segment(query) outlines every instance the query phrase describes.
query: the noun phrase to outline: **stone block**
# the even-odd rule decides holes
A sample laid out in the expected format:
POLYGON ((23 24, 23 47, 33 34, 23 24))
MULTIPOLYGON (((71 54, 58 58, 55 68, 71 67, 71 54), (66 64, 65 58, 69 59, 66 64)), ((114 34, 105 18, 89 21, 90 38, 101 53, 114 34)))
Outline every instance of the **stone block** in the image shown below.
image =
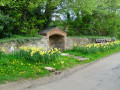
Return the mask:
POLYGON ((111 42, 112 41, 110 37, 109 39, 108 37, 107 42, 111 42))
POLYGON ((77 56, 74 56, 75 58, 81 61, 89 60, 89 58, 85 58, 77 56))
POLYGON ((69 54, 63 53, 60 54, 63 56, 69 56, 69 54))
POLYGON ((46 67, 44 68, 51 72, 55 72, 56 69, 51 67, 46 67))
POLYGON ((96 43, 100 43, 107 42, 107 40, 105 39, 99 38, 101 39, 96 39, 96 43))

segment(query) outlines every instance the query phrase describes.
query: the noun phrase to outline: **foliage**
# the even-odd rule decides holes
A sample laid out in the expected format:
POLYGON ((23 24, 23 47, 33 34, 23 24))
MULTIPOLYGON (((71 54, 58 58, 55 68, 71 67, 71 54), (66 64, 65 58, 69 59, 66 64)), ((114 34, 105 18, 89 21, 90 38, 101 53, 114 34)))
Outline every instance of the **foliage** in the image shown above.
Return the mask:
POLYGON ((0 19, 3 23, 2 22, 2 26, 0 22, 0 30, 3 31, 4 31, 1 38, 9 36, 13 34, 22 34, 31 36, 35 36, 42 30, 50 26, 58 26, 64 30, 69 34, 67 35, 91 35, 110 36, 114 36, 119 38, 120 28, 120 24, 119 26, 120 20, 120 1, 118 0, 72 0, 26 0, 1 0, 0 3, 0 13, 2 13, 3 17, 0 18, 3 18, 7 17, 5 21, 2 21, 2 19, 0 19), (56 14, 59 18, 61 17, 64 18, 60 20, 52 21, 52 19, 56 14), (14 20, 15 22, 12 21, 14 20), (8 22, 10 23, 5 23, 8 22))
MULTIPOLYGON (((17 34, 23 34, 33 36, 37 35, 40 30, 42 30, 48 26, 51 20, 52 13, 53 13, 57 6, 60 0, 55 1, 53 0, 35 0, 37 1, 29 0, 20 0, 18 1, 14 0, 10 0, 6 2, 7 1, 4 0, 0 1, 0 11, 5 14, 8 15, 14 19, 15 19, 15 23, 12 25, 10 26, 14 27, 13 31, 10 33, 17 34), (45 9, 45 13, 44 11, 45 9)), ((2 28, 1 26, 0 28, 2 28)))
POLYGON ((3 15, 1 12, 0 15, 0 38, 9 37, 13 34, 11 33, 13 29, 12 25, 14 20, 10 17, 7 15, 3 15))
POLYGON ((120 32, 119 26, 120 28, 119 21, 120 23, 119 15, 120 15, 119 11, 120 5, 120 1, 118 0, 87 0, 73 0, 75 1, 68 0, 64 0, 66 1, 62 1, 61 6, 62 9, 60 10, 63 14, 66 19, 62 22, 65 24, 61 25, 61 24, 58 26, 63 26, 63 28, 67 30, 68 35, 93 35, 112 36, 119 37, 118 33, 120 32))

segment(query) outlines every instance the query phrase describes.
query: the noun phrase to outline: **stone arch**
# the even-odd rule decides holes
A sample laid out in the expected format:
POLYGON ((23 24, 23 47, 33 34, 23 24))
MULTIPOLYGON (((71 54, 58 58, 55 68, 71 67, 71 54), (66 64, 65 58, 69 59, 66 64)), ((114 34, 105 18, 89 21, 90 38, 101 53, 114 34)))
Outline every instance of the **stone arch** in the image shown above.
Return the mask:
POLYGON ((60 47, 60 50, 64 50, 65 48, 65 36, 61 34, 53 34, 49 36, 49 46, 52 48, 58 48, 59 49, 60 47))

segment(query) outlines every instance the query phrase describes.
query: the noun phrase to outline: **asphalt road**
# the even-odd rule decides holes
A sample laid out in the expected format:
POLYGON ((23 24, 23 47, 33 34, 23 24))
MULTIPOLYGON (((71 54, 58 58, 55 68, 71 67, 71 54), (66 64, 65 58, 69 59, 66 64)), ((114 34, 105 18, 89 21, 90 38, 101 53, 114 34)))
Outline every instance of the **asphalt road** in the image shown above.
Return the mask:
POLYGON ((115 53, 117 54, 114 54, 108 57, 104 58, 99 62, 89 66, 70 75, 62 79, 58 80, 55 81, 47 84, 41 85, 40 85, 33 87, 25 89, 26 90, 120 90, 120 53, 115 53))

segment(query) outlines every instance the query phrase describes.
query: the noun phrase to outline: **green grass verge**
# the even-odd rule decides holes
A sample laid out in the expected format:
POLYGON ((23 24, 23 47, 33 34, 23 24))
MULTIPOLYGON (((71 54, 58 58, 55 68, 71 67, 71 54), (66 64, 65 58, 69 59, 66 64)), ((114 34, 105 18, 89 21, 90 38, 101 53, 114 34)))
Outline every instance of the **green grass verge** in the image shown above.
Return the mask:
POLYGON ((62 52, 64 53, 67 53, 72 55, 86 57, 84 58, 88 58, 90 59, 82 62, 85 63, 89 63, 93 61, 97 60, 106 56, 108 56, 115 53, 120 52, 120 47, 117 48, 108 50, 104 52, 100 52, 95 54, 90 53, 89 55, 89 53, 85 54, 81 52, 74 52, 76 51, 73 52, 72 50, 68 50, 62 52))
POLYGON ((12 55, 3 55, 5 56, 1 58, 0 61, 0 84, 8 82, 15 81, 23 79, 31 78, 35 79, 36 78, 41 77, 52 74, 47 70, 46 71, 45 67, 52 67, 57 69, 55 70, 63 70, 69 67, 71 67, 79 63, 80 62, 76 59, 72 57, 61 56, 61 58, 57 58, 59 59, 54 62, 52 62, 48 64, 43 64, 38 62, 38 63, 26 61, 23 57, 17 57, 16 55, 16 57, 12 55))

